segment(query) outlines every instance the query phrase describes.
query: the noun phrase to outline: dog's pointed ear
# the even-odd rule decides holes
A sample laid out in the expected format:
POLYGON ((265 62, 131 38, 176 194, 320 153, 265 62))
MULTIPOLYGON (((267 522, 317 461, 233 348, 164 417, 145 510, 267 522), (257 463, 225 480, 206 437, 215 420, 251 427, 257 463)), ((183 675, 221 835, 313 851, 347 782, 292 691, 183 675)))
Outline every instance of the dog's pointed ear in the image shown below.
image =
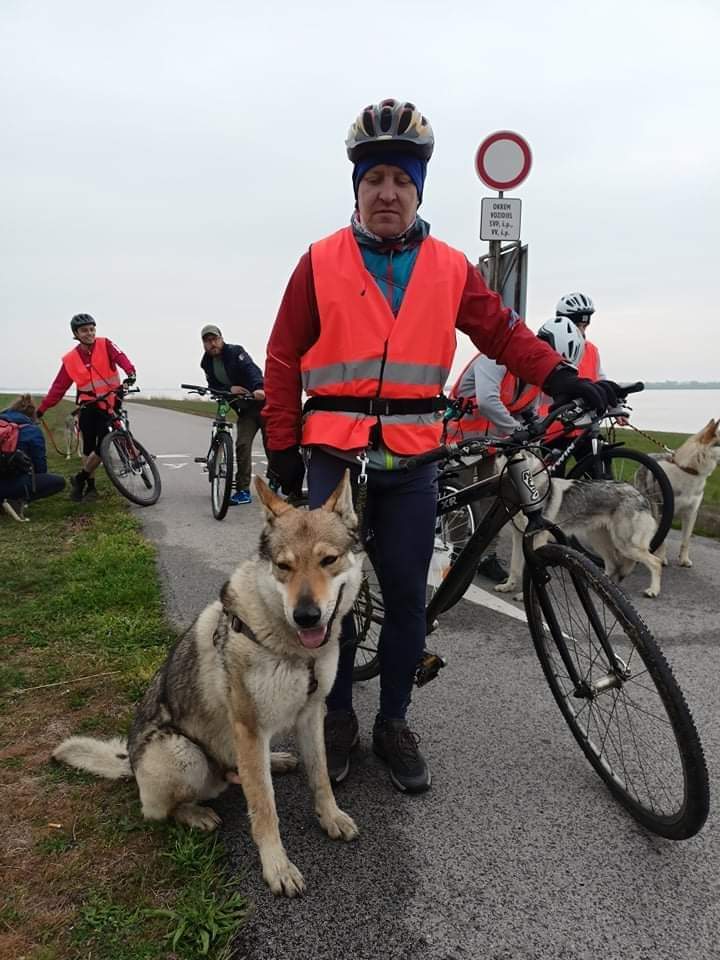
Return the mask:
POLYGON ((352 489, 350 479, 350 470, 346 469, 340 482, 334 491, 322 506, 325 511, 337 513, 349 529, 356 529, 358 524, 358 519, 354 509, 352 497, 352 489))
POLYGON ((699 441, 705 444, 709 444, 713 442, 717 432, 718 422, 712 419, 708 423, 700 432, 698 436, 699 441))
POLYGON ((257 494, 265 509, 267 517, 270 520, 280 516, 293 508, 284 500, 272 491, 261 477, 255 476, 255 489, 257 494))

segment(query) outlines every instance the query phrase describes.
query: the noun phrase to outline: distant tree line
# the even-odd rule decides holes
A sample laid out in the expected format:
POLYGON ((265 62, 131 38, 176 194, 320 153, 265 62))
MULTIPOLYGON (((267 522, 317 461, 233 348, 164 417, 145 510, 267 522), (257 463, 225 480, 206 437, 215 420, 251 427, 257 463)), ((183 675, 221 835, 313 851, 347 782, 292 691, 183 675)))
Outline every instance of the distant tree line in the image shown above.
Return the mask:
POLYGON ((677 389, 720 389, 720 381, 697 381, 695 380, 687 381, 664 380, 655 382, 651 381, 644 381, 646 389, 666 389, 670 390, 677 389))

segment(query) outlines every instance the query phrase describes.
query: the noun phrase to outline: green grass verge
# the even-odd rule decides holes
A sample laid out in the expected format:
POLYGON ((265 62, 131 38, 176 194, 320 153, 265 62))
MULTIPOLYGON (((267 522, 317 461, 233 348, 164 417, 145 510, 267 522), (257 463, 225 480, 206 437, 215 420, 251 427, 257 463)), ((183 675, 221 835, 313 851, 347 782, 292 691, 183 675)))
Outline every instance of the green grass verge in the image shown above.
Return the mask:
MULTIPOLYGON (((134 783, 105 781, 50 762, 51 749, 68 733, 126 734, 136 701, 175 637, 165 618, 152 546, 142 536, 139 524, 101 471, 97 502, 75 504, 63 493, 29 506, 30 524, 0 517, 0 643, 4 652, 0 672, 0 782, 4 799, 0 812, 0 861, 5 895, 0 913, 0 956, 22 956, 36 960, 111 960, 194 960, 227 957, 230 942, 247 915, 248 905, 227 873, 222 846, 216 839, 168 824, 150 824, 142 819, 134 783)), ((65 402, 45 416, 59 447, 69 403, 65 402)), ((49 468, 68 477, 80 467, 78 458, 67 461, 48 447, 49 468)), ((0 410, 15 398, 0 395, 0 410)))

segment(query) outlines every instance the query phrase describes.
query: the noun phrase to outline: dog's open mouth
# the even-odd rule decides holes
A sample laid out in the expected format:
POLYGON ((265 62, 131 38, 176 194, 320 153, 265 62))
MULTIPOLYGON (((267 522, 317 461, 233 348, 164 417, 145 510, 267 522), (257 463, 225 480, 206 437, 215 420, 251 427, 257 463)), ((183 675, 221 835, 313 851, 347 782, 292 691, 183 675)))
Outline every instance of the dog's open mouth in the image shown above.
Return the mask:
POLYGON ((302 645, 307 648, 318 648, 323 644, 326 638, 327 630, 326 625, 312 628, 298 630, 298 636, 302 645))

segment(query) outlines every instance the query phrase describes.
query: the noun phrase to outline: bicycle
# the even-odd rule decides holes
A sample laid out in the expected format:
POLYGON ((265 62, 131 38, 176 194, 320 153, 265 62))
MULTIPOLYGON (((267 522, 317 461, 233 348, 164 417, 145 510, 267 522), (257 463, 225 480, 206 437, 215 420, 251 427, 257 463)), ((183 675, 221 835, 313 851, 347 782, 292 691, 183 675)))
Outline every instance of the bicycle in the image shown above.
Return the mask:
POLYGON ((109 478, 118 491, 129 500, 139 506, 149 506, 155 504, 160 496, 162 487, 161 480, 154 458, 134 436, 130 429, 128 412, 120 404, 127 395, 141 392, 138 388, 123 386, 96 397, 87 403, 95 404, 114 394, 120 402, 116 408, 106 411, 109 432, 103 437, 99 449, 99 454, 109 478))
MULTIPOLYGON (((520 429, 507 439, 491 441, 507 458, 506 468, 495 476, 441 497, 438 503, 439 521, 478 500, 493 496, 493 503, 464 545, 453 544, 445 574, 434 587, 425 611, 428 636, 437 628, 438 618, 462 598, 475 576, 478 561, 499 531, 522 509, 528 520, 523 542, 525 561, 523 596, 529 631, 546 680, 565 720, 583 752, 610 791, 639 823, 661 836, 678 841, 696 835, 706 820, 709 807, 709 785, 703 750, 690 710, 669 666, 649 630, 620 588, 582 553, 569 547, 561 530, 543 517, 543 501, 522 452, 533 448, 553 422, 561 421, 569 428, 584 410, 573 402, 557 408, 541 421, 520 429), (557 541, 535 546, 536 535, 549 533, 557 541)), ((407 469, 431 462, 449 463, 466 454, 481 452, 488 444, 470 440, 443 446, 404 461, 407 469)), ((446 663, 438 654, 426 651, 418 666, 415 681, 420 687, 434 678, 446 663)))
MULTIPOLYGON (((650 545, 651 552, 656 552, 665 539, 671 527, 674 514, 674 496, 671 481, 656 460, 644 453, 625 446, 624 441, 614 441, 614 423, 619 418, 627 417, 631 410, 622 405, 599 417, 586 414, 582 421, 573 425, 581 431, 560 448, 556 445, 560 437, 553 437, 547 441, 543 459, 552 476, 563 476, 566 464, 575 453, 590 445, 592 452, 581 456, 566 475, 568 479, 611 480, 627 482, 634 484, 639 471, 645 471, 653 480, 643 483, 642 491, 651 503, 658 525, 650 545)), ((446 419, 460 419, 464 412, 463 405, 455 403, 456 414, 446 412, 446 419)), ((636 383, 623 387, 623 395, 641 391, 644 384, 636 383)), ((475 523, 479 520, 480 506, 472 505, 475 523)))
POLYGON ((233 486, 234 466, 234 450, 232 438, 232 424, 227 417, 231 408, 252 409, 259 409, 261 401, 243 398, 228 391, 217 391, 210 388, 197 385, 181 384, 181 388, 202 396, 209 395, 217 404, 216 414, 212 422, 211 437, 207 455, 203 457, 194 457, 195 463, 206 463, 211 489, 211 503, 213 516, 217 520, 223 520, 227 513, 233 486))

